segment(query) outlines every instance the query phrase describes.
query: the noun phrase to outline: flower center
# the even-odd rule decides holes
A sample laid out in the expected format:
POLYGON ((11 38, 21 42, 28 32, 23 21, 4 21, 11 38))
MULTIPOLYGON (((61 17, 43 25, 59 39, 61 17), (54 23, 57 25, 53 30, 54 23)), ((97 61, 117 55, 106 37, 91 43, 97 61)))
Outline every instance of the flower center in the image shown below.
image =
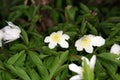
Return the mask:
POLYGON ((54 34, 52 37, 53 42, 59 42, 61 37, 59 34, 54 34))
POLYGON ((84 37, 81 41, 80 45, 84 47, 85 47, 89 46, 91 41, 89 37, 84 37))

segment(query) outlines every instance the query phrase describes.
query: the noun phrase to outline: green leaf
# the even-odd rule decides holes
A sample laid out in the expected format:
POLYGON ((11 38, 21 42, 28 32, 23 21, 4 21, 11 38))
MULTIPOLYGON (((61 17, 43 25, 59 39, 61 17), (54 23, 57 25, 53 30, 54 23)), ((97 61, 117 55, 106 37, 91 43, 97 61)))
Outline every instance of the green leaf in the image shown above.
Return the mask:
POLYGON ((39 73, 43 79, 44 80, 49 80, 49 77, 48 72, 46 68, 42 62, 39 57, 36 53, 37 52, 29 51, 28 52, 28 53, 31 59, 36 66, 39 72, 39 73))
POLYGON ((80 7, 85 13, 89 13, 91 11, 89 9, 85 4, 81 3, 80 2, 80 7))
POLYGON ((98 55, 98 59, 99 57, 101 61, 102 60, 108 62, 108 61, 114 63, 119 66, 120 66, 120 61, 115 58, 118 58, 118 55, 110 53, 102 53, 98 55))
POLYGON ((120 22, 120 17, 116 16, 118 17, 107 17, 109 18, 105 21, 108 22, 120 22))
POLYGON ((45 46, 44 45, 41 49, 41 52, 48 55, 59 55, 55 52, 57 51, 52 50, 45 46))
POLYGON ((110 76, 111 76, 112 80, 119 80, 119 77, 118 79, 116 75, 115 75, 117 68, 118 67, 114 64, 109 62, 103 62, 105 61, 102 62, 107 71, 110 76))
POLYGON ((17 44, 13 44, 10 48, 10 50, 18 50, 19 51, 27 49, 27 48, 24 44, 18 43, 17 44))
POLYGON ((59 76, 59 73, 63 71, 68 68, 68 65, 66 64, 61 66, 56 70, 54 77, 55 76, 59 76))
POLYGON ((22 15, 22 13, 18 10, 13 12, 9 15, 8 20, 13 21, 14 21, 22 15))
POLYGON ((27 67, 27 71, 29 75, 31 78, 31 80, 41 80, 40 76, 39 75, 37 72, 37 70, 36 72, 34 68, 32 69, 29 67, 27 67))
POLYGON ((32 80, 30 78, 24 69, 20 67, 15 66, 17 67, 15 67, 11 65, 6 65, 10 70, 22 79, 25 80, 32 80))
POLYGON ((12 74, 11 74, 7 71, 1 71, 0 74, 0 80, 9 80, 13 78, 12 74))
POLYGON ((84 61, 84 65, 83 70, 84 68, 83 74, 84 80, 94 80, 94 74, 92 70, 88 64, 87 63, 85 59, 84 61))
POLYGON ((70 6, 69 10, 67 7, 65 10, 67 14, 67 16, 69 20, 67 21, 71 20, 69 21, 74 21, 75 19, 76 11, 79 10, 75 7, 73 7, 69 5, 70 6))
POLYGON ((67 60, 68 56, 68 51, 67 51, 65 52, 64 52, 57 56, 51 65, 50 70, 50 76, 51 80, 53 76, 54 77, 56 74, 58 70, 59 68, 60 70, 60 66, 67 60))
POLYGON ((82 22, 80 30, 83 35, 86 33, 86 22, 84 18, 82 21, 82 22))
POLYGON ((26 31, 23 29, 21 29, 22 33, 22 37, 26 45, 30 44, 29 43, 28 35, 26 31))
POLYGON ((106 68, 105 70, 104 68, 98 59, 97 59, 94 72, 95 72, 96 77, 101 80, 107 79, 108 76, 106 72, 105 73, 106 68))
POLYGON ((93 26, 88 22, 87 23, 88 27, 91 31, 92 34, 97 35, 97 31, 95 27, 93 26))
POLYGON ((120 26, 115 26, 111 29, 111 33, 109 35, 110 40, 111 39, 118 34, 120 30, 120 26))
POLYGON ((43 37, 43 36, 37 33, 33 32, 32 32, 30 33, 32 37, 31 38, 29 44, 29 48, 32 48, 40 50, 41 49, 37 49, 40 47, 44 44, 43 40, 44 42, 43 37))
POLYGON ((0 59, 0 69, 3 69, 4 71, 4 65, 2 61, 0 59))
POLYGON ((60 13, 57 11, 53 9, 51 11, 51 16, 55 24, 58 24, 59 22, 60 13))
MULTIPOLYGON (((20 65, 24 60, 19 58, 23 58, 23 56, 25 56, 24 52, 25 53, 25 51, 21 51, 20 53, 18 53, 12 56, 11 58, 8 59, 7 64, 12 65, 16 63, 18 61, 20 65), (18 60, 19 60, 19 61, 18 60)), ((25 57, 24 57, 25 58, 25 57)))

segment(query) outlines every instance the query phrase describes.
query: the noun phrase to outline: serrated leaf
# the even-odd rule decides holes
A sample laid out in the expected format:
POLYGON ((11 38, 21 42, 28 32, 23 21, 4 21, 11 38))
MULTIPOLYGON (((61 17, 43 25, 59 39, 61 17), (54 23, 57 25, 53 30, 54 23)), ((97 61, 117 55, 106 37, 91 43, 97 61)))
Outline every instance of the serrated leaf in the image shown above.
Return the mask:
POLYGON ((11 65, 15 64, 18 59, 22 56, 24 55, 25 51, 21 51, 21 52, 14 55, 10 58, 8 59, 7 64, 11 65))
POLYGON ((25 70, 20 67, 15 66, 17 67, 15 67, 11 65, 6 65, 10 70, 22 79, 25 80, 31 80, 29 76, 28 75, 25 70))
POLYGON ((23 50, 28 48, 24 45, 24 44, 18 43, 19 44, 14 44, 9 48, 12 50, 20 50, 18 51, 23 50))
POLYGON ((31 79, 32 80, 41 80, 41 79, 38 73, 37 74, 37 70, 36 72, 34 68, 32 69, 29 67, 27 67, 28 74, 30 75, 31 79))
POLYGON ((111 76, 112 80, 119 80, 115 75, 117 66, 115 64, 108 62, 102 62, 107 71, 110 76, 111 76))
POLYGON ((74 21, 75 19, 76 11, 79 10, 75 7, 70 6, 72 7, 70 9, 66 8, 65 10, 68 18, 69 20, 67 21, 71 20, 69 21, 74 21))
POLYGON ((0 74, 0 80, 9 80, 14 77, 8 72, 6 71, 1 71, 0 74))
POLYGON ((90 29, 92 34, 97 35, 97 31, 95 27, 93 26, 88 22, 87 24, 89 29, 90 29))
POLYGON ((54 77, 55 76, 60 76, 58 74, 68 68, 68 65, 66 64, 61 66, 56 70, 54 77))
POLYGON ((81 3, 80 2, 80 6, 82 10, 86 13, 89 13, 91 11, 89 9, 85 4, 81 3))
POLYGON ((48 72, 46 68, 43 64, 39 57, 36 53, 37 52, 29 51, 28 52, 30 57, 33 62, 36 66, 39 72, 39 73, 44 80, 48 80, 47 79, 49 80, 49 77, 48 72))
POLYGON ((30 44, 29 43, 28 35, 26 31, 23 29, 21 29, 22 37, 26 45, 30 44))
POLYGON ((52 77, 58 72, 56 72, 65 61, 67 60, 68 56, 68 51, 61 53, 59 57, 59 54, 55 59, 51 65, 50 72, 50 77, 52 80, 52 77))
POLYGON ((106 73, 104 68, 98 59, 97 59, 95 68, 94 72, 97 74, 95 74, 98 79, 102 80, 107 79, 108 75, 107 77, 107 73, 106 73))

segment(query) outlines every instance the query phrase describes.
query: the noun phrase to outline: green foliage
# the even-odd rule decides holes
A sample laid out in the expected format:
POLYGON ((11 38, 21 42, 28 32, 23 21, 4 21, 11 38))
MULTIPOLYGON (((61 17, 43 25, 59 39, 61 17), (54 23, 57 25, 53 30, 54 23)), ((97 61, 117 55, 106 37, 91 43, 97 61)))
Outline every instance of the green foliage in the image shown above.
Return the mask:
POLYGON ((118 60, 118 59, 120 55, 118 55, 110 53, 111 46, 115 43, 120 44, 120 14, 119 1, 117 0, 76 0, 78 1, 70 0, 29 0, 26 2, 24 2, 28 0, 16 0, 10 2, 10 0, 0 0, 0 6, 1 4, 0 11, 1 9, 0 15, 1 21, 0 25, 2 29, 6 25, 5 21, 12 21, 14 24, 19 26, 21 30, 21 34, 20 38, 12 42, 5 44, 3 42, 3 45, 0 49, 0 80, 67 80, 71 77, 75 75, 75 73, 71 72, 70 71, 68 67, 70 63, 75 63, 80 66, 81 62, 81 57, 84 56, 88 58, 94 54, 98 57, 97 58, 94 71, 91 70, 88 64, 84 60, 84 67, 83 76, 84 80, 119 80, 120 78, 120 60, 118 60), (86 53, 84 50, 80 52, 76 50, 75 45, 75 41, 83 36, 88 34, 92 34, 98 36, 102 36, 106 41, 104 45, 100 47, 94 47, 94 52, 91 54, 86 53), (44 41, 45 37, 48 36, 53 32, 59 31, 63 31, 63 34, 66 34, 70 36, 70 38, 67 42, 69 43, 69 48, 65 49, 60 47, 60 45, 58 45, 53 49, 49 49, 48 45, 44 41))

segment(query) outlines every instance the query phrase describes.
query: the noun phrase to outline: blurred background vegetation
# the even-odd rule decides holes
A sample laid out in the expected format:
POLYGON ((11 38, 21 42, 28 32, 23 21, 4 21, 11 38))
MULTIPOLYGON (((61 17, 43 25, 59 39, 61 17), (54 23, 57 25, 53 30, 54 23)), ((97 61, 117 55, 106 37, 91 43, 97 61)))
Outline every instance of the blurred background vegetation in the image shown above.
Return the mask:
POLYGON ((55 26, 58 23, 68 21, 67 17, 64 12, 65 8, 69 5, 71 5, 75 8, 73 12, 76 12, 75 18, 76 20, 72 20, 77 22, 77 16, 78 17, 80 12, 79 7, 80 9, 80 3, 82 3, 88 6, 91 11, 90 11, 93 16, 97 15, 97 16, 99 19, 99 21, 103 21, 116 22, 120 21, 120 5, 120 0, 13 0, 15 1, 7 0, 0 0, 0 17, 1 21, 0 25, 1 27, 5 25, 6 24, 5 21, 11 21, 16 22, 29 26, 32 21, 32 27, 33 25, 35 26, 38 31, 46 31, 47 28, 55 26), (34 21, 34 24, 33 23, 34 21))

